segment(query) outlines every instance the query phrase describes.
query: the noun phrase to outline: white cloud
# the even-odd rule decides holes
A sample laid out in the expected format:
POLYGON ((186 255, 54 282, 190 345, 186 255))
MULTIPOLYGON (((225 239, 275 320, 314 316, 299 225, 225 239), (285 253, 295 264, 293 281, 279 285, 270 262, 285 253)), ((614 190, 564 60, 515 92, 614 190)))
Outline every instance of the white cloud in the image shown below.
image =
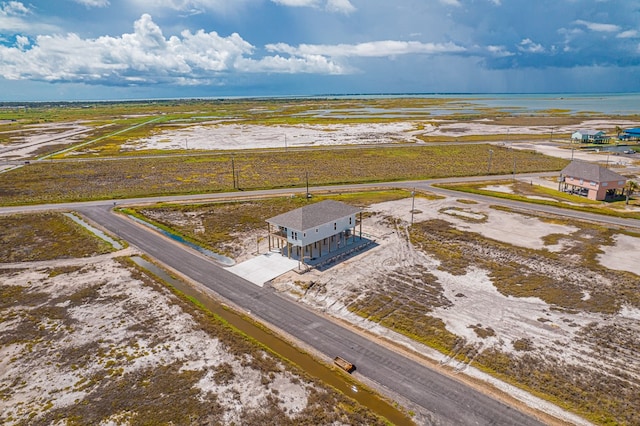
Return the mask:
POLYGON ((459 7, 461 6, 461 4, 459 0, 440 0, 441 3, 445 5, 459 7))
POLYGON ((330 74, 332 75, 347 74, 353 71, 349 68, 338 64, 321 55, 308 55, 304 57, 292 57, 286 58, 279 55, 275 55, 257 60, 246 58, 238 58, 235 64, 238 70, 246 72, 273 72, 293 74, 302 73, 330 74))
POLYGON ((0 2, 0 30, 3 36, 13 33, 33 34, 35 32, 54 32, 58 30, 56 27, 32 20, 32 11, 21 2, 16 1, 0 2))
POLYGON ((506 47, 504 46, 488 45, 487 49, 490 54, 495 57, 502 57, 513 56, 514 54, 506 49, 506 47))
POLYGON ((77 34, 38 36, 32 44, 27 37, 18 36, 14 47, 0 46, 0 77, 12 80, 22 80, 26 79, 53 82, 79 82, 110 85, 139 85, 161 83, 180 85, 203 85, 218 84, 221 78, 234 72, 322 73, 327 74, 344 74, 349 69, 336 63, 325 56, 316 54, 297 55, 288 58, 278 55, 255 59, 248 57, 254 53, 255 48, 236 33, 224 38, 215 32, 195 31, 182 31, 179 36, 165 37, 161 29, 147 13, 134 23, 134 32, 117 37, 105 36, 94 39, 81 39, 77 34))
POLYGON ((88 7, 105 7, 110 5, 110 4, 109 0, 74 0, 75 2, 88 7))
POLYGON ((597 23, 581 20, 574 21, 575 24, 584 26, 592 31, 601 32, 616 32, 620 30, 620 28, 618 25, 610 24, 597 23))
POLYGON ((16 47, 17 45, 18 49, 23 50, 30 45, 30 42, 28 38, 28 37, 23 36, 19 35, 16 38, 16 47))
POLYGON ((233 68, 235 60, 243 55, 252 53, 254 48, 236 33, 224 38, 214 32, 206 33, 202 30, 195 32, 183 31, 179 37, 175 36, 166 39, 151 17, 145 14, 134 23, 134 32, 117 37, 104 36, 96 39, 82 39, 75 34, 63 36, 38 36, 30 49, 23 51, 24 41, 19 39, 16 47, 0 47, 0 75, 8 79, 29 79, 49 81, 78 81, 111 84, 148 83, 161 81, 175 82, 182 78, 207 79, 217 72, 223 72, 233 68))
POLYGON ((634 38, 638 36, 638 31, 634 30, 629 30, 621 32, 615 37, 620 38, 634 38))
POLYGON ((16 1, 10 1, 8 2, 4 2, 0 4, 0 15, 9 16, 15 16, 26 15, 30 13, 30 11, 23 3, 16 1))
POLYGON ((531 39, 527 38, 526 38, 522 40, 518 46, 518 49, 523 52, 534 53, 542 53, 545 51, 544 47, 540 44, 534 43, 531 39))
POLYGON ((166 8, 187 13, 192 15, 204 13, 206 11, 212 11, 218 13, 227 13, 235 11, 245 6, 246 3, 255 2, 259 0, 128 0, 138 4, 141 9, 147 11, 153 9, 159 9, 166 8))
POLYGON ((349 14, 357 10, 352 4, 351 4, 349 0, 327 0, 326 10, 330 12, 336 12, 345 14, 349 14))
POLYGON ((286 53, 290 55, 296 56, 319 55, 333 57, 387 57, 406 54, 431 54, 454 53, 464 52, 466 49, 452 43, 437 44, 431 43, 424 43, 412 41, 400 41, 389 40, 352 44, 324 45, 313 45, 303 44, 296 47, 284 43, 270 44, 266 46, 267 50, 275 52, 286 53))
POLYGON ((325 11, 347 14, 354 12, 357 9, 351 4, 350 0, 275 0, 271 0, 272 2, 282 6, 293 7, 308 7, 327 10, 325 11))
POLYGON ((321 1, 317 0, 272 0, 272 2, 281 5, 291 7, 319 7, 321 1))

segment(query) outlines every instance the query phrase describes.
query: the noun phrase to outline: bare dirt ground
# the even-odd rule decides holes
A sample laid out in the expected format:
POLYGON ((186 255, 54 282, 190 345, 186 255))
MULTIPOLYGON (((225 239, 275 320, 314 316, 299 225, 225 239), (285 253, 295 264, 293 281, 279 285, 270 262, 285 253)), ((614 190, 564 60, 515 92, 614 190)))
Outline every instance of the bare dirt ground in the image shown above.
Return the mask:
MULTIPOLYGON (((586 120, 577 125, 565 126, 510 126, 493 123, 489 118, 468 122, 434 120, 423 122, 401 121, 391 123, 375 123, 353 124, 276 126, 250 125, 216 121, 194 124, 184 124, 176 129, 176 124, 171 124, 171 128, 145 138, 133 139, 122 145, 122 150, 232 150, 270 148, 288 148, 321 146, 402 143, 422 143, 418 136, 487 136, 504 135, 504 143, 512 144, 509 135, 535 135, 571 133, 579 129, 592 128, 613 132, 616 126, 625 127, 636 127, 640 123, 626 120, 586 120)), ((43 147, 62 144, 68 145, 82 141, 82 135, 92 129, 87 123, 79 122, 64 123, 48 123, 29 126, 19 131, 7 132, 3 136, 8 142, 0 146, 0 160, 31 158, 43 147)), ((553 151, 549 144, 535 143, 528 146, 515 142, 512 146, 543 151, 547 150, 549 154, 568 158, 572 151, 558 148, 553 151)), ((584 155, 577 152, 573 155, 584 155)))
POLYGON ((183 128, 167 130, 147 138, 132 140, 122 146, 122 150, 177 149, 209 150, 213 149, 230 150, 264 148, 288 148, 318 146, 394 143, 398 142, 421 143, 417 136, 482 136, 505 135, 505 140, 509 140, 509 135, 536 135, 549 134, 554 130, 556 134, 571 133, 579 129, 593 128, 614 130, 615 126, 628 127, 638 125, 638 123, 620 120, 603 121, 599 120, 586 120, 579 125, 562 127, 540 126, 510 126, 493 124, 490 119, 463 123, 443 121, 434 121, 430 123, 401 121, 394 123, 379 123, 326 125, 271 126, 211 123, 187 126, 183 128))
MULTIPOLYGON (((410 221, 411 199, 375 204, 366 210, 374 214, 364 222, 363 231, 376 237, 377 247, 322 272, 314 270, 303 275, 292 272, 275 279, 270 285, 300 302, 393 341, 453 369, 488 382, 532 406, 575 424, 585 424, 589 422, 494 378, 448 354, 443 354, 357 314, 350 307, 369 292, 401 292, 415 298, 423 291, 411 278, 418 269, 434 276, 441 290, 427 315, 443 320, 447 330, 482 352, 492 347, 519 358, 523 353, 519 343, 526 342, 530 349, 525 353, 530 357, 544 359, 581 369, 606 371, 606 375, 640 383, 640 358, 634 355, 640 331, 640 308, 625 305, 614 313, 600 313, 583 310, 560 309, 537 297, 513 297, 499 292, 492 280, 489 270, 473 267, 461 275, 440 269, 441 262, 435 257, 412 246, 408 241, 406 227, 410 221), (620 330, 626 343, 606 347, 593 330, 620 330), (384 277, 398 277, 392 282, 384 277), (477 333, 478 328, 491 332, 477 333)), ((580 231, 578 227, 544 221, 539 218, 496 210, 485 204, 466 204, 452 198, 433 200, 416 197, 414 222, 437 219, 445 221, 460 231, 472 232, 514 247, 568 254, 574 244, 570 237, 580 231), (556 234, 568 237, 553 243, 545 242, 545 237, 556 234)), ((631 248, 640 246, 640 238, 617 234, 613 246, 603 247, 597 262, 612 270, 625 270, 640 276, 640 260, 631 248)), ((570 268, 565 264, 549 261, 537 265, 548 275, 560 275, 576 282, 595 282, 602 286, 617 285, 604 274, 597 274, 581 268, 570 268)), ((587 300, 590 296, 586 286, 582 298, 587 300)))
POLYGON ((0 264, 0 421, 3 425, 70 424, 261 424, 268 422, 283 424, 307 423, 316 419, 323 424, 379 423, 379 419, 353 406, 335 392, 297 373, 270 354, 239 337, 229 337, 229 331, 218 335, 196 311, 188 310, 165 288, 118 259, 134 254, 135 250, 128 249, 96 257, 7 264, 0 264))

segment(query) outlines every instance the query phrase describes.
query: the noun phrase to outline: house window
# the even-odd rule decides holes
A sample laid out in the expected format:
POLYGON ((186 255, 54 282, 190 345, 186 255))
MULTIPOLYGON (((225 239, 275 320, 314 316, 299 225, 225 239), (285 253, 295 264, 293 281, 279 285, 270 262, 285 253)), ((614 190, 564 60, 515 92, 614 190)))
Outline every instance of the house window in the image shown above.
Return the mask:
POLYGON ((608 182, 603 182, 602 185, 604 187, 608 186, 608 182))
POLYGON ((315 232, 318 233, 318 228, 317 229, 316 227, 315 232))
POLYGON ((624 185, 625 183, 625 181, 619 181, 618 184, 620 185, 624 185))
POLYGON ((337 230, 337 223, 334 222, 334 230, 337 230))
POLYGON ((350 216, 349 221, 350 226, 352 223, 352 219, 350 216))
POLYGON ((582 179, 580 179, 579 182, 580 185, 584 184, 584 180, 582 179))
POLYGON ((303 237, 306 237, 306 233, 303 233, 303 237))
POLYGON ((596 182, 591 181, 590 184, 592 186, 596 186, 596 182))

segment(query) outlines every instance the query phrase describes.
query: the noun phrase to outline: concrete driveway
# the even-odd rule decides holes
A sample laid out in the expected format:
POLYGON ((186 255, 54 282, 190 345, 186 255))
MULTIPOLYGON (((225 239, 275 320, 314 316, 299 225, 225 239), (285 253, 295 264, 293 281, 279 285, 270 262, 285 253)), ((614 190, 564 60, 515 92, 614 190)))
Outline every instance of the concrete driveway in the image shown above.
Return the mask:
POLYGON ((271 252, 258 256, 228 268, 227 270, 261 287, 268 281, 281 275, 293 269, 298 267, 298 261, 281 255, 279 252, 271 252))

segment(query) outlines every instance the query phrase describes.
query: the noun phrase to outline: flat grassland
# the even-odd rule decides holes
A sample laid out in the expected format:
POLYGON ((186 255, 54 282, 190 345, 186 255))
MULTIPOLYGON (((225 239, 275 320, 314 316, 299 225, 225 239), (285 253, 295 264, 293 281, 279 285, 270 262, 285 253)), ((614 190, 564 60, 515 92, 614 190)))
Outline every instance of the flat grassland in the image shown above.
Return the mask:
MULTIPOLYGON (((532 406, 531 393, 585 418, 568 417, 546 404, 539 408, 575 423, 638 424, 640 369, 638 358, 640 327, 638 236, 630 232, 507 211, 471 201, 420 194, 416 199, 414 226, 409 226, 410 199, 405 191, 342 195, 334 198, 365 207, 365 231, 376 238, 378 247, 342 264, 302 276, 286 274, 272 282, 276 290, 439 362, 446 371, 482 378, 532 406)), ((141 102, 5 109, 0 112, 0 158, 13 161, 0 169, 0 205, 13 205, 289 187, 324 185, 486 175, 560 170, 569 160, 515 147, 560 140, 561 149, 574 129, 595 127, 613 131, 616 126, 638 126, 640 117, 573 116, 558 110, 513 116, 466 102, 440 99, 316 100, 242 100, 141 102)), ((0 412, 0 421, 26 424, 38 420, 78 419, 78 423, 96 421, 131 422, 168 414, 162 407, 184 402, 186 416, 225 423, 259 424, 271 419, 376 423, 380 420, 314 381, 262 348, 240 338, 242 348, 253 356, 243 357, 226 327, 171 293, 123 258, 131 253, 116 253, 89 239, 60 216, 2 218, 3 262, 16 262, 2 267, 2 323, 12 332, 3 337, 2 356, 0 402, 15 408, 0 412), (106 396, 124 388, 133 389, 129 406, 106 396), (80 243, 73 252, 62 235, 68 233, 80 243), (170 330, 166 318, 179 318, 180 331, 170 330), (39 234, 30 233, 30 223, 41 223, 39 234), (47 259, 54 262, 37 265, 19 262, 47 259), (58 369, 67 375, 59 381, 51 380, 58 369), (149 396, 158 402, 147 407, 144 402, 149 396), (157 301, 161 310, 145 311, 157 301), (94 404, 99 408, 94 415, 86 409, 94 404), (161 392, 170 384, 176 392, 161 392), (32 378, 28 372, 42 366, 32 378), (75 263, 77 256, 92 256, 75 263)), ((289 197, 275 200, 145 207, 137 212, 240 262, 265 248, 264 220, 309 201, 289 197)), ((518 197, 548 196, 512 182, 518 197)), ((599 207, 578 202, 585 210, 599 207)), ((170 418, 180 424, 186 417, 170 418)))

